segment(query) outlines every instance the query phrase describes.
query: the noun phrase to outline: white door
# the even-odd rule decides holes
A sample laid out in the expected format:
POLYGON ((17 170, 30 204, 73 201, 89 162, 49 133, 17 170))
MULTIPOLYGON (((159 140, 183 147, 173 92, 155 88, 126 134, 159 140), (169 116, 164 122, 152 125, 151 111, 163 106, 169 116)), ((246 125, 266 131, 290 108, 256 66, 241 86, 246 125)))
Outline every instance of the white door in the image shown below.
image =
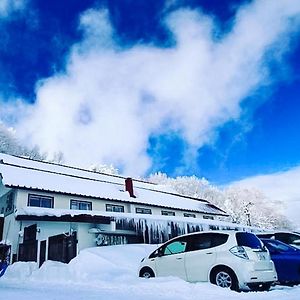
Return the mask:
POLYGON ((187 279, 186 275, 184 259, 185 257, 185 251, 187 243, 181 239, 177 239, 177 240, 172 242, 168 244, 162 249, 161 256, 155 258, 155 264, 157 276, 175 276, 181 278, 185 280, 187 279))
POLYGON ((191 282, 204 281, 208 281, 209 271, 211 267, 216 261, 216 253, 215 248, 213 242, 213 234, 209 233, 205 233, 201 234, 197 234, 190 240, 185 257, 185 265, 187 277, 187 280, 191 282))

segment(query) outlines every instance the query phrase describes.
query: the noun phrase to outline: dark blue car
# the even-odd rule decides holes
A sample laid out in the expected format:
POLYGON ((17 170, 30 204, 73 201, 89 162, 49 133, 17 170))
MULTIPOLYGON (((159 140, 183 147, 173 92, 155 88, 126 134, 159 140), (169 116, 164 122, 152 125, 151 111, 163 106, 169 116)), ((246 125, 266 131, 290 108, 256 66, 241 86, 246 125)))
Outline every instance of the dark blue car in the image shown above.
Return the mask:
POLYGON ((261 238, 261 240, 269 251, 272 259, 275 265, 278 277, 278 281, 282 284, 292 285, 300 283, 300 250, 292 246, 286 244, 277 240, 271 239, 265 239, 261 238))

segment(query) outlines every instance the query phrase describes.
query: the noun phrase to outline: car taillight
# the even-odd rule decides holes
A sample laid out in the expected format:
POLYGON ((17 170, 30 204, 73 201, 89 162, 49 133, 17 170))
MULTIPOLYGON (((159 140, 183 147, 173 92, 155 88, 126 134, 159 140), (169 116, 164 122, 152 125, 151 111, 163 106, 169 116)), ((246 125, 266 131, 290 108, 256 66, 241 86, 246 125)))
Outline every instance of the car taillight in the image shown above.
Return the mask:
POLYGON ((232 248, 229 251, 236 256, 244 259, 249 259, 249 258, 244 248, 245 247, 240 246, 236 246, 232 248))

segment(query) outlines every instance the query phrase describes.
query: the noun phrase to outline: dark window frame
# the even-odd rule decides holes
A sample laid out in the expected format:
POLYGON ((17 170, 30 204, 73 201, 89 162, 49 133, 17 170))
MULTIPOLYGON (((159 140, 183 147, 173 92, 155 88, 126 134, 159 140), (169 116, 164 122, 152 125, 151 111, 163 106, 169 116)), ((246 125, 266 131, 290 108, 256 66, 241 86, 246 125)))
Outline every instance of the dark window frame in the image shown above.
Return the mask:
POLYGON ((139 214, 152 214, 152 210, 150 208, 146 208, 136 207, 135 210, 136 213, 139 214), (139 210, 141 211, 138 211, 139 210))
POLYGON ((70 199, 70 209, 79 210, 92 210, 92 202, 90 201, 78 200, 74 199, 70 199), (80 208, 80 204, 85 204, 90 205, 90 208, 88 209, 82 209, 80 208), (78 204, 78 208, 74 209, 76 208, 72 208, 72 203, 74 203, 78 204))
POLYGON ((175 212, 174 211, 162 210, 161 213, 161 215, 168 216, 175 216, 175 212))
POLYGON ((109 212, 120 212, 124 213, 125 211, 125 207, 122 205, 110 204, 106 204, 106 211, 109 212), (118 210, 116 211, 112 208, 116 207, 121 208, 121 211, 118 210), (108 209, 109 206, 111 206, 111 210, 108 209))
POLYGON ((184 215, 183 213, 184 217, 189 217, 196 218, 196 214, 192 213, 184 213, 184 215))
POLYGON ((32 193, 28 194, 28 198, 27 205, 29 207, 33 207, 50 208, 54 208, 54 198, 53 196, 49 196, 36 194, 30 194, 32 193), (42 201, 40 201, 44 199, 45 200, 50 200, 50 207, 46 206, 41 206, 42 201), (30 205, 32 198, 33 197, 37 198, 35 199, 36 201, 38 200, 40 204, 39 206, 34 205, 30 205))

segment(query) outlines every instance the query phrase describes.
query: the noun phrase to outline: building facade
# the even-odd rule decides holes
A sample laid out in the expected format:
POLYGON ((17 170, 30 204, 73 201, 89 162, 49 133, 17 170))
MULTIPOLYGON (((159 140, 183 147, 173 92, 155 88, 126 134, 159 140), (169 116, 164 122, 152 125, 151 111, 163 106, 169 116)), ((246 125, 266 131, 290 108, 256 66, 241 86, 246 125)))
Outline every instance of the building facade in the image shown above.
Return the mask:
POLYGON ((220 221, 220 219, 228 216, 225 212, 205 200, 182 196, 162 186, 125 177, 98 173, 77 168, 32 160, 25 158, 0 154, 0 238, 2 244, 10 245, 10 261, 37 261, 40 265, 47 259, 69 262, 80 250, 89 247, 128 243, 160 243, 180 234, 207 229, 235 229, 238 225, 220 221))

